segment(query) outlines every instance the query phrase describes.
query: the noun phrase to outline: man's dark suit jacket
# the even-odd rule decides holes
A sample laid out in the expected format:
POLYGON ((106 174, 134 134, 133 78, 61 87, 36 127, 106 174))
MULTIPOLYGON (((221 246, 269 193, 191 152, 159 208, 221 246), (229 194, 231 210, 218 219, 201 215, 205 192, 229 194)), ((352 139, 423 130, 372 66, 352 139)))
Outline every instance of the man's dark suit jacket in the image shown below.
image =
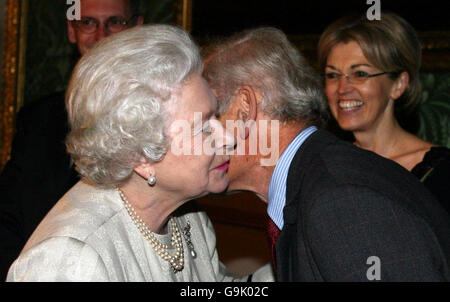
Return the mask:
POLYGON ((19 113, 16 124, 17 130, 12 147, 11 159, 6 165, 0 177, 0 280, 5 280, 8 269, 11 264, 17 257, 31 234, 46 214, 60 198, 77 180, 76 174, 71 166, 70 157, 66 154, 64 141, 68 130, 66 113, 63 93, 58 93, 49 97, 35 102, 23 108, 19 113))
MULTIPOLYGON (((284 209, 285 224, 277 240, 276 248, 278 281, 368 281, 367 272, 376 262, 368 261, 368 257, 375 256, 380 260, 379 270, 381 281, 449 281, 450 245, 450 217, 415 177, 396 163, 342 141, 325 131, 318 130, 309 137, 299 149, 291 164, 287 181, 286 205, 284 209)), ((370 270, 370 277, 374 271, 370 270)))

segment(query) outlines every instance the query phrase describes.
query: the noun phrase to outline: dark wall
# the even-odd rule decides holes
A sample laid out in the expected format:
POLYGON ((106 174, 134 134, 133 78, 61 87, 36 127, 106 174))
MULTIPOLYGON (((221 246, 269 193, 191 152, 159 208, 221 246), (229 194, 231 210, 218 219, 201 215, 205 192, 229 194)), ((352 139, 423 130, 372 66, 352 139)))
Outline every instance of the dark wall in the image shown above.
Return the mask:
MULTIPOLYGON (((218 35, 226 35, 235 31, 250 27, 265 25, 278 27, 288 34, 302 34, 321 33, 327 25, 341 16, 350 13, 365 13, 371 5, 367 5, 365 0, 281 0, 276 1, 258 0, 223 1, 193 0, 193 32, 194 36, 218 35)), ((382 10, 390 10, 401 15, 419 31, 428 30, 450 30, 450 24, 447 7, 448 0, 422 0, 418 1, 406 0, 380 0, 382 10)))
MULTIPOLYGON (((3 66, 4 50, 3 46, 4 34, 5 27, 6 23, 5 18, 5 12, 4 5, 0 5, 0 66, 3 66)), ((0 91, 2 91, 3 87, 4 80, 3 75, 4 74, 0 75, 0 91)))

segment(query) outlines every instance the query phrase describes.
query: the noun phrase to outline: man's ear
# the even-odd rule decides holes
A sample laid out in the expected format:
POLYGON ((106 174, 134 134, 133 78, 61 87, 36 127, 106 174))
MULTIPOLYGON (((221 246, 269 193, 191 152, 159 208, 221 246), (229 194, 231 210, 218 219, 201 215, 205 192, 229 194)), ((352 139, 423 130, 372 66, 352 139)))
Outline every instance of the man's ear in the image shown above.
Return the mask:
POLYGON ((256 121, 257 113, 257 108, 259 101, 256 91, 250 86, 246 85, 239 88, 238 92, 237 107, 238 114, 238 118, 246 122, 250 120, 256 121))
POLYGON ((390 97, 394 100, 398 99, 405 91, 408 86, 409 82, 409 74, 405 71, 403 71, 395 81, 391 91, 390 97))
POLYGON ((71 43, 76 43, 77 41, 75 30, 70 20, 67 20, 68 32, 68 38, 71 43))
MULTIPOLYGON (((239 88, 237 95, 237 118, 243 121, 246 126, 250 126, 252 122, 256 122, 257 114, 257 107, 260 101, 257 93, 252 86, 244 85, 239 88)), ((249 127, 245 127, 245 132, 242 134, 245 136, 240 138, 245 139, 249 136, 249 127)))

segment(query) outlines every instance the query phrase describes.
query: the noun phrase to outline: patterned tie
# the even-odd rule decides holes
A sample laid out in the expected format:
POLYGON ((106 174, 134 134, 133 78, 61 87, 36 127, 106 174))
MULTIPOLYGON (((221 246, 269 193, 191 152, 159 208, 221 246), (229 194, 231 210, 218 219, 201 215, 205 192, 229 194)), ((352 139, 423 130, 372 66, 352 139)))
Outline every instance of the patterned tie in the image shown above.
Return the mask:
POLYGON ((267 224, 267 235, 269 244, 274 271, 276 271, 276 267, 275 248, 276 240, 280 232, 279 228, 277 226, 269 216, 267 224))

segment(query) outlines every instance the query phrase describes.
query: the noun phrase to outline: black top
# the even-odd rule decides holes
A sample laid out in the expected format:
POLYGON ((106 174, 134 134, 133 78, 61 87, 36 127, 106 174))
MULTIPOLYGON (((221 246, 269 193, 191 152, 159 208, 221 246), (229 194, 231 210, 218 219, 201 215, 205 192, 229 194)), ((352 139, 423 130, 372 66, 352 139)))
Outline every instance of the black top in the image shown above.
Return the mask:
POLYGON ((450 213, 450 149, 438 146, 440 147, 432 147, 425 155, 423 161, 416 165, 411 172, 425 185, 438 200, 446 210, 450 213))
POLYGON ((278 281, 367 281, 371 280, 390 281, 450 281, 450 216, 416 177, 399 165, 372 152, 361 149, 322 130, 318 130, 310 136, 298 150, 290 165, 286 189, 286 204, 283 211, 284 225, 276 242, 277 274, 278 281), (376 271, 381 272, 381 277, 377 278, 376 271))

